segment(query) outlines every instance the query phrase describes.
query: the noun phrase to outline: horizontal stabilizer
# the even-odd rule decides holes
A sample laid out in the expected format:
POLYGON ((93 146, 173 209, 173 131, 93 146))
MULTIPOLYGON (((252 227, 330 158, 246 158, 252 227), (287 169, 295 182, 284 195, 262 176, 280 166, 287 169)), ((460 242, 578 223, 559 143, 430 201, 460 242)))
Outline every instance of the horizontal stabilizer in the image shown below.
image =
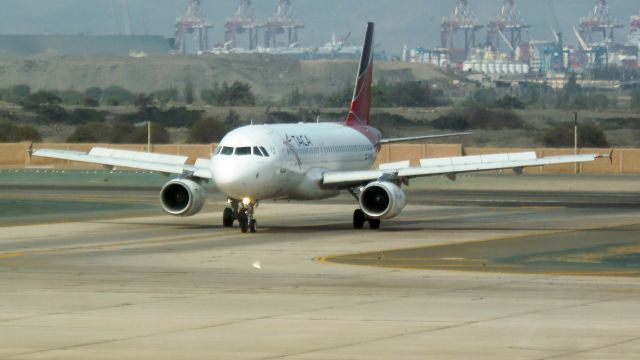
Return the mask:
POLYGON ((404 142, 408 142, 420 140, 424 140, 444 138, 451 137, 469 135, 473 134, 470 132, 465 132, 461 133, 444 134, 434 135, 428 135, 409 137, 384 139, 380 140, 379 144, 383 145, 384 144, 399 143, 404 142))

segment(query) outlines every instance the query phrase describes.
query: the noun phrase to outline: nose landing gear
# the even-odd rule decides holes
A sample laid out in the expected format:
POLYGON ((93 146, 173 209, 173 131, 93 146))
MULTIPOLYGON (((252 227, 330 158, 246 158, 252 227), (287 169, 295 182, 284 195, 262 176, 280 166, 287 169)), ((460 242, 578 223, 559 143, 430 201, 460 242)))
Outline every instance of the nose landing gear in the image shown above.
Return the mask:
POLYGON ((226 228, 231 228, 236 220, 238 220, 239 226, 242 233, 257 233, 257 222, 254 217, 254 210, 257 204, 252 202, 247 204, 243 203, 240 209, 240 201, 232 199, 230 202, 231 206, 230 208, 225 208, 223 212, 223 226, 226 228))

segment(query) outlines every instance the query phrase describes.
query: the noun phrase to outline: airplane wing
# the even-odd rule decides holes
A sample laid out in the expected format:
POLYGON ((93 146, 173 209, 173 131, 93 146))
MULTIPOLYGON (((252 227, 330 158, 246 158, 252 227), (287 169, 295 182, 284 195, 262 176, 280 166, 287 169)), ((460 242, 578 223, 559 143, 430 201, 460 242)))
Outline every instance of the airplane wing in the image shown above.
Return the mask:
POLYGON ((97 164, 114 167, 121 167, 153 171, 172 174, 189 174, 189 176, 205 179, 212 179, 212 174, 210 168, 210 160, 202 159, 198 159, 194 165, 190 165, 186 164, 188 157, 152 153, 138 152, 95 147, 88 153, 73 151, 45 149, 37 149, 32 152, 33 156, 76 161, 97 164))
POLYGON ((325 172, 323 179, 323 186, 341 188, 364 185, 372 181, 381 180, 407 179, 426 176, 443 175, 455 180, 455 174, 505 169, 513 169, 518 173, 522 173, 522 168, 557 164, 589 162, 599 158, 609 157, 609 155, 592 154, 586 155, 577 155, 557 156, 538 158, 535 152, 525 152, 521 153, 512 153, 488 155, 425 159, 420 160, 420 167, 411 167, 407 161, 380 165, 379 169, 375 170, 332 172, 325 172))
POLYGON ((471 132, 465 132, 461 133, 454 133, 448 134, 430 135, 416 136, 412 137, 396 138, 383 139, 379 141, 379 145, 387 144, 413 141, 420 140, 435 139, 440 138, 444 138, 457 136, 470 135, 473 133, 471 132))

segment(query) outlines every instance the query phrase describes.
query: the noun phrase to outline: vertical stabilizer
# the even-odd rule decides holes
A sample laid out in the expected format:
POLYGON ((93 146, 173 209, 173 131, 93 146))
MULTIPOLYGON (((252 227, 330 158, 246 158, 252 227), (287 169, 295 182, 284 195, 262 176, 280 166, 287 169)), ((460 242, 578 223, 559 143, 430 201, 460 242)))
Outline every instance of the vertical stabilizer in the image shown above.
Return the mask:
POLYGON ((373 77, 373 49, 374 27, 374 23, 370 22, 367 27, 367 31, 354 92, 353 98, 349 113, 345 121, 345 125, 350 126, 368 125, 371 102, 371 89, 373 77))

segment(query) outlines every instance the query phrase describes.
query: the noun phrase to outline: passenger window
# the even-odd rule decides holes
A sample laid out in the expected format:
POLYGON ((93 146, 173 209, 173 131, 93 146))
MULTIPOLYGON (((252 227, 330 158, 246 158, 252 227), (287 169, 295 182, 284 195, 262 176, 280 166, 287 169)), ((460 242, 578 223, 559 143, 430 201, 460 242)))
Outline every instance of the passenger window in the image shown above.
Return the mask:
POLYGON ((263 155, 258 147, 253 147, 253 155, 257 155, 258 156, 263 157, 263 155))
POLYGON ((234 148, 232 147, 223 147, 221 151, 220 152, 221 155, 232 155, 234 151, 234 148))
POLYGON ((251 154, 251 147, 237 147, 235 151, 235 155, 240 156, 252 155, 251 154))
POLYGON ((265 157, 269 157, 269 153, 267 151, 264 147, 260 146, 259 148, 262 152, 265 157))

